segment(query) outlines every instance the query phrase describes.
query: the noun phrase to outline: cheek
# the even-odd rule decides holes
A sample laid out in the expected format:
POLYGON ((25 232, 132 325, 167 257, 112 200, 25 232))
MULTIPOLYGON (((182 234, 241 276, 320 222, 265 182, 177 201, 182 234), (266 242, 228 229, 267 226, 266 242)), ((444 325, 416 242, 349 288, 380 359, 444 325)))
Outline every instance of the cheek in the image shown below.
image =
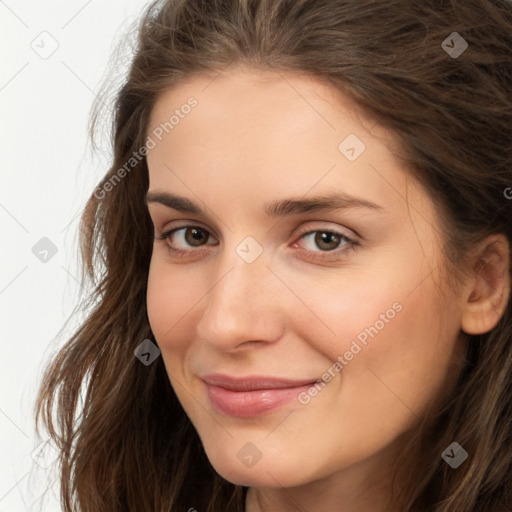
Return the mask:
POLYGON ((382 343, 376 343, 371 356, 371 364, 378 376, 406 402, 411 404, 411 409, 423 409, 429 399, 435 396, 442 386, 449 373, 454 371, 454 357, 459 326, 457 310, 440 297, 432 280, 428 280, 422 287, 401 300, 404 308, 382 333, 382 343))
POLYGON ((301 338, 315 344, 315 348, 333 362, 353 346, 354 352, 358 351, 357 345, 353 345, 354 340, 360 347, 360 355, 364 351, 369 354, 374 350, 370 341, 380 339, 392 323, 396 323, 403 314, 404 304, 407 300, 405 290, 410 291, 406 282, 397 282, 393 275, 392 268, 388 267, 385 271, 361 271, 352 268, 306 279, 299 276, 289 276, 288 280, 294 283, 294 291, 308 309, 298 302, 294 317, 288 318, 301 338))
POLYGON ((454 369, 454 354, 459 325, 458 311, 449 299, 441 296, 433 277, 423 265, 399 265, 389 262, 370 274, 353 272, 334 280, 317 280, 314 287, 296 287, 298 292, 319 318, 305 317, 300 321, 302 338, 315 343, 316 351, 323 354, 328 362, 323 370, 338 377, 340 362, 342 376, 337 400, 354 412, 364 404, 372 404, 371 410, 385 412, 386 408, 392 407, 398 412, 407 412, 408 406, 414 412, 423 410, 429 400, 437 394, 454 369))
POLYGON ((324 287, 323 300, 316 303, 325 307, 318 309, 327 324, 337 333, 326 337, 313 336, 313 329, 302 334, 317 341, 316 351, 323 353, 329 362, 324 370, 336 375, 327 386, 311 398, 311 405, 306 405, 301 415, 302 431, 319 430, 325 443, 316 440, 310 450, 325 451, 332 460, 333 467, 344 461, 374 453, 414 426, 437 394, 445 391, 444 381, 453 369, 453 353, 457 331, 457 312, 441 301, 432 278, 427 279, 415 291, 411 292, 419 281, 412 270, 409 276, 402 272, 400 283, 383 277, 368 280, 372 285, 345 286, 343 294, 328 291, 330 287, 324 287), (341 373, 333 367, 339 356, 344 357, 341 373), (337 439, 338 449, 332 449, 331 439, 337 439))
POLYGON ((191 321, 189 317, 193 314, 194 307, 201 298, 201 272, 181 272, 179 267, 171 268, 162 257, 152 259, 149 269, 147 291, 147 309, 150 326, 155 337, 162 349, 172 345, 172 348, 177 348, 186 341, 186 337, 182 336, 184 325, 191 321))
POLYGON ((344 368, 341 400, 349 402, 354 418, 373 416, 378 417, 384 430, 386 424, 390 431, 401 430, 421 416, 430 402, 441 391, 446 380, 454 370, 454 349, 457 336, 457 313, 441 300, 433 282, 430 278, 412 293, 391 292, 383 293, 379 300, 370 301, 367 305, 362 304, 358 318, 350 323, 350 335, 343 343, 344 354, 352 358, 344 368), (352 351, 357 351, 357 355, 351 355, 352 351))

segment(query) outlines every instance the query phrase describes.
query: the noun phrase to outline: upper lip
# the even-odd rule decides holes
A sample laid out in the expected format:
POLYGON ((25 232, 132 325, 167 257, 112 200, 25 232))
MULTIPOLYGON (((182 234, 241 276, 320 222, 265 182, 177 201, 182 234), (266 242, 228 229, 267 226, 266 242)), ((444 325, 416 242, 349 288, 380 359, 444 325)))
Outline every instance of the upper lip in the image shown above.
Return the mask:
POLYGON ((228 390, 237 391, 248 391, 270 389, 275 389, 292 388, 315 383, 319 379, 309 379, 295 380, 265 376, 232 377, 220 374, 212 374, 201 377, 203 381, 210 385, 222 387, 228 390))

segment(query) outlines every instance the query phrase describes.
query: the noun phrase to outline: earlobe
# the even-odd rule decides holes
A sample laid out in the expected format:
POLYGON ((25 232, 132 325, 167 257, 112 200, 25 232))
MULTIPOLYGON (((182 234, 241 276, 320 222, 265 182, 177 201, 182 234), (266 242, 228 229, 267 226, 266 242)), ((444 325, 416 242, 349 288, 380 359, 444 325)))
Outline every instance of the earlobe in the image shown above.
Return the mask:
POLYGON ((462 310, 461 327, 462 331, 471 335, 477 335, 489 332, 496 326, 503 315, 510 298, 510 246, 507 239, 504 235, 499 234, 490 236, 478 244, 474 251, 475 255, 471 261, 472 274, 469 279, 468 284, 464 290, 462 310))

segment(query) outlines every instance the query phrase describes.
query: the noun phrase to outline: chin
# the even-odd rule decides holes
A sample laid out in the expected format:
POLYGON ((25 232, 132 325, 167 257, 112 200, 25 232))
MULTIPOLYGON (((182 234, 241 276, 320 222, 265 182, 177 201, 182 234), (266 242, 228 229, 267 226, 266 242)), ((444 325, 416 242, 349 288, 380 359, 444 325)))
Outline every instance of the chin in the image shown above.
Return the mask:
POLYGON ((236 485, 255 487, 292 487, 304 484, 310 477, 302 466, 299 475, 295 472, 297 468, 294 464, 280 457, 268 455, 264 456, 251 466, 249 459, 245 465, 243 461, 245 453, 243 451, 239 457, 236 450, 233 454, 224 452, 223 453, 207 454, 211 464, 216 472, 226 480, 236 485))

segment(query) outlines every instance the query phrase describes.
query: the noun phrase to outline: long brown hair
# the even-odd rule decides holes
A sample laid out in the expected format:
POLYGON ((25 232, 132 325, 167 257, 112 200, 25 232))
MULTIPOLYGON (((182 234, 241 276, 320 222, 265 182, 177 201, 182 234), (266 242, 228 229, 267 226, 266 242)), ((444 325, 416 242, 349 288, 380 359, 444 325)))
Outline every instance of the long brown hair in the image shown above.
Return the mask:
MULTIPOLYGON (((38 398, 35 421, 42 422, 60 449, 61 500, 64 512, 179 511, 193 509, 212 512, 243 511, 246 489, 221 479, 207 460, 200 439, 173 392, 161 357, 147 367, 134 357, 134 350, 144 339, 153 339, 146 311, 146 285, 154 232, 144 199, 149 184, 145 157, 135 159, 128 171, 125 164, 147 143, 148 117, 159 93, 194 75, 214 75, 229 66, 243 63, 258 68, 312 74, 343 91, 382 125, 394 132, 401 145, 396 151, 442 211, 445 256, 455 283, 460 276, 466 254, 473 243, 492 233, 503 233, 512 244, 512 15, 509 0, 168 0, 151 3, 141 21, 136 51, 127 77, 116 98, 113 128, 114 157, 112 165, 88 201, 80 223, 83 282, 92 283, 93 293, 83 300, 89 316, 48 365, 38 398), (454 31, 469 44, 461 55, 450 54, 443 42, 453 36, 454 31)), ((470 512, 498 512, 512 509, 512 302, 510 298, 505 312, 492 332, 469 337, 467 359, 454 391, 410 441, 422 455, 411 468, 408 480, 399 480, 395 490, 405 511, 470 512), (441 459, 441 452, 455 440, 470 454, 469 462, 454 470, 441 459)))

